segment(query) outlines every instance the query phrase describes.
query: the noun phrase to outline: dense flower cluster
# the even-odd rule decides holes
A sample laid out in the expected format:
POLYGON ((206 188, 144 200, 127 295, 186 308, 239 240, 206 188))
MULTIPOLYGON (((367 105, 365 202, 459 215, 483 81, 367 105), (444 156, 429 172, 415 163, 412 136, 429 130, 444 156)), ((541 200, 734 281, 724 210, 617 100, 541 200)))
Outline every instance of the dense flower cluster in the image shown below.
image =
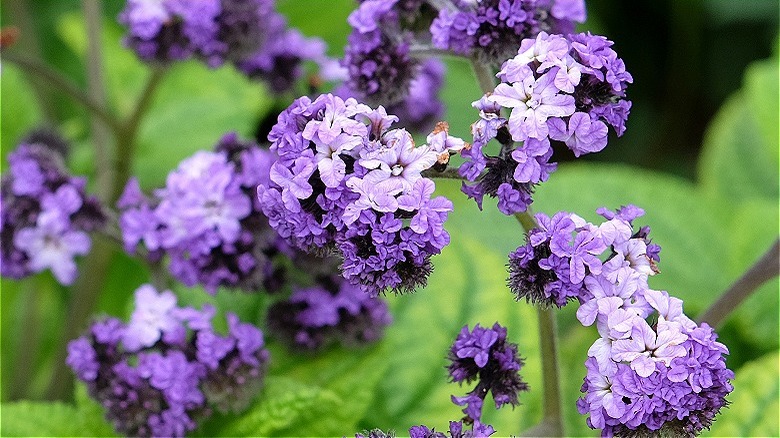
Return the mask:
POLYGON ((482 424, 478 421, 471 422, 471 430, 464 430, 464 424, 469 424, 464 421, 450 421, 449 426, 448 434, 438 432, 433 428, 429 428, 423 425, 414 426, 409 429, 410 438, 486 438, 492 435, 496 432, 491 425, 482 424))
POLYGON ((496 322, 492 328, 484 328, 477 324, 471 332, 468 326, 464 326, 452 346, 448 356, 450 363, 448 370, 452 381, 458 383, 478 381, 476 387, 464 397, 452 397, 453 403, 465 407, 463 411, 467 417, 477 423, 481 420, 483 403, 487 393, 491 393, 497 409, 507 404, 514 406, 519 404, 518 397, 519 391, 528 391, 528 386, 521 378, 519 371, 523 365, 523 360, 519 357, 516 344, 507 342, 507 330, 496 322))
POLYGON ((354 30, 349 36, 344 58, 342 62, 348 72, 349 78, 346 84, 350 90, 360 98, 374 104, 390 105, 401 101, 409 91, 411 82, 417 73, 419 62, 410 55, 410 46, 413 40, 413 23, 420 13, 420 8, 424 2, 420 0, 363 0, 357 9, 349 16, 348 21, 354 30))
POLYGON ((631 103, 625 99, 625 89, 633 81, 623 62, 611 48, 612 42, 603 37, 589 34, 576 34, 566 37, 540 32, 536 38, 523 40, 515 57, 505 62, 497 75, 502 81, 494 90, 473 105, 480 111, 480 119, 471 127, 474 140, 471 150, 463 153, 467 160, 460 169, 461 176, 478 184, 472 186, 464 184, 463 191, 481 205, 483 195, 498 197, 500 210, 506 214, 526 211, 532 200, 531 196, 535 185, 546 180, 555 169, 555 164, 550 162, 554 144, 563 142, 576 156, 601 151, 607 144, 608 125, 612 126, 618 135, 623 134, 631 103), (502 145, 499 156, 487 156, 482 148, 494 138, 502 145), (507 119, 500 116, 501 107, 513 109, 507 119), (515 142, 524 142, 521 146, 515 148, 515 142))
POLYGON ((583 23, 586 17, 585 4, 584 0, 454 0, 455 9, 443 8, 436 19, 432 22, 430 29, 434 46, 443 50, 450 50, 458 54, 466 55, 476 52, 482 62, 499 64, 514 54, 523 39, 534 37, 541 32, 566 34, 574 31, 575 22, 583 23))
POLYGON ((205 306, 201 311, 188 307, 177 307, 175 295, 169 291, 158 293, 151 285, 143 285, 135 292, 136 306, 129 323, 125 324, 113 317, 94 322, 88 334, 69 343, 67 362, 78 378, 86 383, 90 395, 100 402, 118 433, 128 436, 182 436, 195 429, 197 421, 209 416, 214 408, 223 412, 238 411, 246 407, 260 390, 269 356, 261 331, 252 325, 240 322, 234 314, 227 314, 229 333, 222 336, 213 330, 211 321, 215 313, 214 307, 205 306))
POLYGON ((9 169, 0 182, 0 239, 2 243, 0 270, 3 276, 17 279, 39 272, 50 269, 59 283, 66 285, 72 284, 77 275, 75 256, 88 254, 91 246, 91 239, 87 233, 105 226, 106 216, 97 198, 85 194, 86 179, 69 175, 64 164, 64 156, 68 146, 58 135, 48 131, 38 131, 25 138, 8 157, 9 169))
MULTIPOLYGON (((414 133, 422 133, 431 130, 441 118, 444 112, 444 105, 438 96, 444 84, 445 66, 439 59, 431 58, 421 63, 418 74, 411 80, 408 93, 402 100, 386 107, 387 112, 396 115, 399 120, 397 126, 402 127, 414 133)), ((351 97, 360 98, 360 93, 353 92, 346 84, 337 88, 333 93, 344 99, 351 97)))
POLYGON ((613 212, 602 208, 597 211, 606 219, 598 227, 573 214, 561 212, 551 218, 543 214, 535 215, 539 226, 528 233, 527 244, 510 254, 510 288, 517 296, 539 304, 563 306, 571 299, 581 302, 576 316, 584 326, 596 325, 601 336, 589 349, 586 365, 588 372, 582 391, 587 395, 578 401, 579 412, 590 415, 589 427, 602 429, 604 436, 630 435, 635 431, 654 432, 666 427, 673 435, 692 436, 709 425, 715 415, 726 404, 725 397, 732 389, 729 381, 734 373, 726 368, 724 356, 728 351, 707 324, 699 326, 682 313, 682 300, 671 297, 665 292, 649 289, 648 277, 657 274, 660 248, 649 240, 649 226, 634 230, 633 221, 645 213, 641 208, 630 205, 613 212))
POLYGON ((164 188, 156 190, 152 200, 142 194, 136 180, 130 180, 118 204, 121 210, 120 225, 126 250, 132 253, 140 242, 153 258, 169 255, 170 259, 170 272, 185 285, 201 284, 213 294, 219 286, 236 287, 246 291, 256 291, 263 288, 272 292, 278 289, 284 272, 273 262, 276 254, 289 255, 292 251, 268 225, 255 194, 257 185, 267 183, 271 165, 275 158, 272 153, 254 144, 240 141, 235 134, 226 134, 217 144, 215 152, 201 151, 181 162, 177 169, 169 174, 164 188))
MULTIPOLYGON (((615 282, 629 275, 642 279, 646 288, 647 276, 658 273, 656 264, 659 260, 660 247, 649 240, 650 227, 643 227, 634 233, 632 221, 645 213, 641 208, 630 205, 620 209, 617 214, 605 209, 598 210, 607 220, 598 226, 588 223, 577 215, 565 212, 559 212, 551 218, 540 212, 535 216, 538 227, 528 232, 527 243, 509 255, 509 287, 518 300, 523 299, 544 306, 565 306, 569 300, 578 299, 582 304, 592 298, 595 288, 602 276, 605 280, 615 282), (607 261, 602 263, 601 255, 606 253, 607 261)), ((631 297, 634 288, 620 292, 631 297)))
POLYGON ((120 13, 119 21, 129 29, 124 41, 142 60, 165 63, 197 57, 213 68, 231 62, 250 77, 266 80, 274 91, 281 92, 289 90, 302 73, 301 61, 310 60, 323 64, 328 60, 325 54, 325 45, 320 39, 303 37, 298 30, 287 27, 286 20, 274 9, 274 0, 128 0, 125 9, 120 13))
POLYGON ((709 325, 703 323, 699 326, 682 312, 682 301, 662 292, 647 289, 637 291, 648 304, 644 308, 623 304, 626 300, 622 297, 611 295, 593 299, 585 304, 593 303, 588 311, 578 315, 584 324, 596 322, 602 337, 590 347, 586 363, 587 373, 581 390, 586 395, 577 402, 580 414, 589 414, 588 426, 602 429, 602 436, 633 436, 639 431, 648 436, 664 429, 669 435, 695 437, 703 428, 708 428, 718 411, 727 404, 725 398, 733 389, 730 380, 734 378, 734 372, 726 368, 724 356, 729 350, 716 340, 717 336, 709 325), (649 309, 651 320, 658 320, 651 325, 645 319, 649 309))
POLYGON ((342 277, 330 276, 319 280, 320 285, 294 290, 293 294, 287 299, 276 303, 269 308, 267 315, 267 323, 271 333, 282 338, 286 343, 298 349, 315 350, 336 342, 352 346, 377 341, 382 337, 384 330, 392 321, 387 305, 381 297, 370 297, 361 291, 359 287, 348 283, 342 277))
POLYGON ((392 288, 395 292, 408 291, 424 284, 432 268, 430 258, 450 242, 443 224, 453 205, 444 197, 431 198, 435 187, 432 180, 422 176, 421 172, 447 163, 449 156, 464 147, 463 141, 448 135, 446 126, 440 125, 428 138, 428 144, 416 147, 410 134, 404 129, 388 129, 398 118, 387 114, 383 107, 374 110, 352 99, 347 100, 328 94, 313 100, 302 96, 280 115, 269 136, 272 151, 279 155, 271 168, 270 183, 258 186, 259 201, 272 227, 292 244, 305 251, 335 251, 343 258, 342 271, 345 278, 373 295, 392 288))

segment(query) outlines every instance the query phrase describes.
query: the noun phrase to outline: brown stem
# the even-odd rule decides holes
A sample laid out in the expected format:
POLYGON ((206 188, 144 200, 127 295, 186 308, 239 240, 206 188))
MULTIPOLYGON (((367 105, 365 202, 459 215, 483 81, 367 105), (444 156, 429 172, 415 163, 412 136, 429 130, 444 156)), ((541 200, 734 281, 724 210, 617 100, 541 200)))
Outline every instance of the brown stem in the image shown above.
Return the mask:
POLYGON ((751 267, 725 292, 720 296, 721 297, 699 316, 699 322, 706 322, 713 327, 718 327, 726 318, 735 309, 756 290, 767 281, 779 275, 780 255, 780 239, 775 241, 771 248, 751 267))

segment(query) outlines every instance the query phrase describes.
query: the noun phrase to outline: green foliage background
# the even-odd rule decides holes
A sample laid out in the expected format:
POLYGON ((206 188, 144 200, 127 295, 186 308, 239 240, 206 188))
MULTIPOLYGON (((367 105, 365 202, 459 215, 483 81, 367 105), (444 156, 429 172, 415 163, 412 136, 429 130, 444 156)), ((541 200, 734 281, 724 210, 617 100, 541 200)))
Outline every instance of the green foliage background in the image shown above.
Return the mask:
MULTIPOLYGON (((462 325, 497 322, 508 325, 510 340, 519 344, 526 363, 523 374, 533 391, 522 395, 520 407, 486 414, 501 436, 520 433, 541 419, 541 368, 535 314, 530 306, 514 302, 504 283, 506 255, 524 241, 514 218, 505 217, 488 201, 484 212, 459 193, 459 182, 437 181, 437 190, 455 202, 455 211, 447 224, 453 243, 436 260, 429 287, 410 296, 388 298, 395 320, 380 344, 356 351, 334 349, 317 356, 294 355, 276 344, 271 344, 273 360, 265 391, 242 417, 215 416, 196 432, 200 435, 342 436, 366 428, 394 429, 402 434, 414 423, 445 428, 448 420, 458 418, 460 410, 448 400, 466 390, 446 382, 445 352, 462 325)), ((654 241, 662 246, 661 274, 651 279, 651 285, 684 299, 687 312, 695 317, 764 252, 778 235, 778 57, 754 62, 745 69, 743 79, 734 79, 720 72, 713 93, 721 98, 701 103, 701 132, 676 136, 689 142, 667 157, 676 125, 663 119, 674 111, 656 108, 672 98, 643 101, 652 91, 641 87, 658 79, 641 69, 635 75, 634 106, 627 136, 611 140, 606 157, 563 163, 547 184, 540 186, 533 209, 549 214, 567 209, 595 221, 595 208, 633 203, 645 208, 654 241), (657 137, 661 126, 669 127, 667 138, 654 147, 648 137, 657 137)), ((18 282, 3 279, 0 297, 0 435, 109 435, 112 428, 103 421, 101 409, 77 386, 72 402, 45 402, 41 400, 54 367, 54 353, 62 332, 70 289, 59 286, 48 273, 18 282)), ((166 173, 196 150, 210 148, 222 133, 232 130, 251 137, 259 120, 278 104, 261 85, 249 82, 229 67, 210 72, 196 61, 177 65, 165 79, 141 128, 134 170, 145 189, 162 185, 166 173)), ((737 373, 731 407, 720 416, 708 436, 778 435, 778 279, 766 284, 732 314, 720 331, 722 341, 732 350, 727 363, 737 373)), ((95 175, 95 156, 89 139, 89 118, 61 94, 45 90, 50 95, 43 106, 37 97, 34 84, 11 63, 4 63, 0 74, 0 137, 3 161, 21 136, 46 118, 52 118, 75 144, 69 164, 75 174, 95 175)), ((83 66, 86 58, 86 33, 78 1, 30 2, 34 10, 33 21, 45 60, 84 86, 83 66)), ((109 101, 118 114, 127 114, 149 70, 119 44, 122 31, 114 19, 123 2, 106 2, 103 46, 109 101)), ((574 305, 560 311, 562 381, 568 434, 594 436, 574 407, 584 373, 587 348, 597 335, 594 328, 581 328, 574 317, 574 305)), ((349 30, 345 18, 355 5, 350 0, 329 1, 326 8, 311 2, 280 1, 281 9, 304 33, 324 37, 334 55, 340 54, 349 30)), ((96 313, 128 317, 133 289, 147 280, 148 273, 142 265, 115 249, 108 252, 109 261, 96 313)), ((457 60, 448 60, 448 77, 442 96, 453 133, 465 137, 476 116, 469 103, 480 96, 469 66, 457 60)), ((696 30, 732 26, 745 20, 745 12, 731 11, 728 2, 690 2, 686 7, 666 3, 671 35, 695 6, 707 14, 696 30)), ((258 322, 267 303, 263 297, 222 291, 214 298, 200 290, 178 287, 181 302, 198 305, 208 301, 258 322)), ((632 65, 642 66, 641 54, 622 49, 635 46, 643 36, 624 42, 610 32, 615 12, 602 4, 596 5, 586 28, 617 40, 616 50, 632 65)), ((776 36, 776 18, 767 22, 763 15, 747 23, 765 23, 776 36)), ((625 13, 659 6, 614 6, 625 13)), ((4 0, 1 24, 14 23, 4 0)), ((767 2, 753 1, 754 8, 766 8, 767 2)), ((697 80, 703 73, 679 73, 697 80)), ((731 76, 741 78, 744 64, 731 76)))

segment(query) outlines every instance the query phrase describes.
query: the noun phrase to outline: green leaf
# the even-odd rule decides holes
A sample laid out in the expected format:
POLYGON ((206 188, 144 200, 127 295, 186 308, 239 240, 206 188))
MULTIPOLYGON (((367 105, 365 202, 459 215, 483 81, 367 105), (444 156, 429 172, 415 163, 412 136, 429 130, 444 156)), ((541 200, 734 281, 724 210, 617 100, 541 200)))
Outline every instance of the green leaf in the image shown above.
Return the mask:
POLYGON ((777 166, 779 154, 777 121, 778 117, 778 59, 774 59, 753 63, 746 71, 743 88, 729 98, 712 121, 706 133, 702 154, 699 164, 699 174, 701 183, 707 190, 719 193, 735 200, 744 199, 748 197, 761 197, 777 202, 779 189, 777 166))
MULTIPOLYGON (((518 344, 520 353, 526 362, 521 374, 532 390, 520 395, 521 405, 513 410, 508 407, 498 411, 486 404, 485 420, 494 426, 501 436, 516 434, 536 423, 541 418, 541 372, 535 310, 524 303, 515 303, 505 284, 506 273, 504 257, 479 243, 465 233, 456 233, 453 227, 447 226, 453 234, 452 243, 434 261, 436 268, 430 278, 429 286, 411 295, 390 298, 395 320, 384 340, 392 354, 387 357, 389 367, 378 388, 372 404, 358 430, 373 428, 392 429, 404 434, 411 426, 423 423, 440 429, 447 427, 449 421, 463 417, 461 409, 450 402, 451 394, 463 395, 471 389, 468 385, 462 387, 449 383, 445 367, 448 349, 462 327, 467 324, 472 327, 477 323, 488 327, 497 321, 507 327, 509 340, 518 344)), ((350 433, 355 431, 345 430, 341 433, 350 433)))
POLYGON ((321 354, 303 356, 291 354, 277 345, 272 345, 272 360, 265 388, 252 407, 246 412, 237 416, 217 414, 206 422, 197 432, 202 436, 225 435, 230 436, 263 435, 286 436, 332 436, 350 434, 355 428, 358 420, 368 408, 373 396, 376 385, 386 369, 388 352, 386 345, 380 344, 356 350, 334 348, 321 354))
POLYGON ((780 361, 780 352, 775 351, 745 365, 736 372, 736 377, 733 382, 734 390, 727 398, 730 402, 729 406, 717 416, 710 430, 704 432, 701 436, 780 436, 780 421, 778 415, 780 411, 780 370, 778 365, 780 361))
POLYGON ((303 422, 314 422, 319 415, 326 415, 340 407, 340 398, 333 392, 320 387, 307 385, 285 377, 275 377, 269 376, 266 381, 266 385, 257 402, 240 416, 232 416, 217 414, 205 422, 196 432, 196 436, 258 436, 279 435, 279 431, 295 426, 303 422))
POLYGON ((77 410, 73 405, 62 403, 52 403, 21 401, 22 402, 6 403, 2 404, 3 420, 0 429, 2 436, 80 436, 82 433, 77 423, 72 420, 77 417, 77 410))
POLYGON ((0 107, 0 129, 3 133, 0 137, 0 149, 2 149, 2 163, 5 167, 5 160, 8 153, 14 150, 17 143, 27 132, 42 121, 42 115, 34 98, 35 94, 21 72, 13 65, 9 63, 4 63, 0 77, 0 87, 3 91, 0 100, 5 101, 0 107))
POLYGON ((223 134, 234 130, 247 139, 253 135, 256 121, 272 104, 263 87, 258 84, 250 82, 239 73, 229 67, 211 71, 196 61, 175 65, 164 79, 139 131, 139 140, 133 172, 144 187, 158 187, 164 184, 166 174, 178 165, 180 161, 199 150, 211 150, 223 134))
POLYGON ((116 436, 111 425, 103 417, 103 408, 89 398, 84 387, 80 385, 77 389, 76 395, 77 405, 58 402, 40 402, 24 401, 2 404, 3 421, 0 427, 0 435, 5 436, 116 436))

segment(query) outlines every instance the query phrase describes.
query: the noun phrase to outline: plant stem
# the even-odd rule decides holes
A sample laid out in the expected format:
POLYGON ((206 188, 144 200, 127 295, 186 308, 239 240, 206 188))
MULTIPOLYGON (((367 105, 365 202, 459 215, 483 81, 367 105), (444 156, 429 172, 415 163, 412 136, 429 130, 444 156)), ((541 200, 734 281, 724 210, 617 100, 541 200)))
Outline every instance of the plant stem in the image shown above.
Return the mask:
POLYGON ((548 436, 563 436, 563 430, 561 410, 560 387, 557 354, 557 335, 556 316, 553 309, 537 309, 539 324, 543 385, 543 422, 549 426, 548 436))
POLYGON ((45 64, 34 59, 17 53, 3 51, 2 55, 2 59, 12 63, 28 73, 46 79, 49 83, 70 96, 77 102, 81 104, 94 115, 99 118, 116 133, 120 131, 120 125, 117 119, 111 114, 99 103, 86 94, 68 78, 62 75, 45 64))
POLYGON ((47 400, 65 400, 71 397, 73 386, 73 377, 65 362, 67 353, 67 343, 79 336, 86 327, 90 316, 97 302, 98 297, 105 283, 110 263, 115 250, 113 245, 100 238, 94 238, 92 251, 84 259, 76 282, 70 290, 72 294, 69 300, 69 306, 62 335, 57 344, 57 350, 54 357, 54 369, 50 383, 45 395, 47 400))
POLYGON ((496 78, 490 66, 479 62, 475 57, 471 57, 471 64, 481 91, 486 94, 494 91, 496 84, 496 78))
MULTIPOLYGON (((541 354, 543 385, 543 417, 541 423, 534 428, 534 436, 563 436, 563 431, 560 390, 559 368, 558 364, 556 316, 553 309, 545 309, 537 308, 541 354)), ((515 213, 516 218, 526 232, 537 226, 533 217, 527 212, 515 213)))
POLYGON ((124 123, 123 122, 117 136, 117 152, 116 171, 114 177, 112 201, 116 201, 121 194, 125 184, 130 175, 132 165, 132 161, 136 145, 136 135, 143 116, 150 106, 155 91, 164 77, 166 70, 161 67, 154 67, 147 80, 147 82, 136 103, 133 110, 124 123))
POLYGON ((449 167, 442 171, 436 171, 432 169, 428 169, 422 172, 422 176, 429 178, 450 179, 465 180, 458 172, 458 168, 449 167))
MULTIPOLYGON (((559 371, 557 355, 557 330, 554 311, 550 309, 537 309, 539 330, 543 379, 543 416, 542 421, 533 431, 539 435, 556 436, 563 436, 563 426, 561 412, 561 405, 559 371)), ((496 83, 496 79, 490 67, 477 61, 476 58, 472 58, 472 66, 480 87, 484 93, 492 92, 496 83)), ((515 213, 515 217, 526 232, 536 227, 536 223, 530 212, 515 213)))
MULTIPOLYGON (((101 29, 102 11, 100 0, 81 0, 86 23, 88 44, 87 59, 87 81, 88 95, 95 101, 100 103, 104 108, 108 107, 104 83, 103 64, 101 41, 101 29)), ((111 133, 98 117, 92 115, 91 120, 92 143, 94 147, 96 159, 96 174, 98 195, 105 203, 112 194, 113 168, 111 164, 111 133)))
POLYGON ((433 57, 455 58, 460 59, 469 59, 450 51, 436 48, 429 45, 421 44, 416 44, 409 47, 409 52, 412 56, 420 58, 433 57))
POLYGON ((735 309, 759 287, 767 281, 779 275, 780 255, 780 239, 775 241, 771 248, 751 267, 725 292, 721 295, 719 299, 700 315, 699 322, 706 322, 713 327, 718 327, 726 318, 735 309))
POLYGON ((36 359, 41 346, 40 328, 42 324, 40 313, 39 302, 42 292, 37 280, 30 280, 23 283, 20 291, 23 298, 23 319, 25 327, 22 331, 17 349, 13 358, 13 363, 10 368, 13 378, 8 384, 8 398, 13 401, 30 397, 29 388, 36 365, 36 359))

